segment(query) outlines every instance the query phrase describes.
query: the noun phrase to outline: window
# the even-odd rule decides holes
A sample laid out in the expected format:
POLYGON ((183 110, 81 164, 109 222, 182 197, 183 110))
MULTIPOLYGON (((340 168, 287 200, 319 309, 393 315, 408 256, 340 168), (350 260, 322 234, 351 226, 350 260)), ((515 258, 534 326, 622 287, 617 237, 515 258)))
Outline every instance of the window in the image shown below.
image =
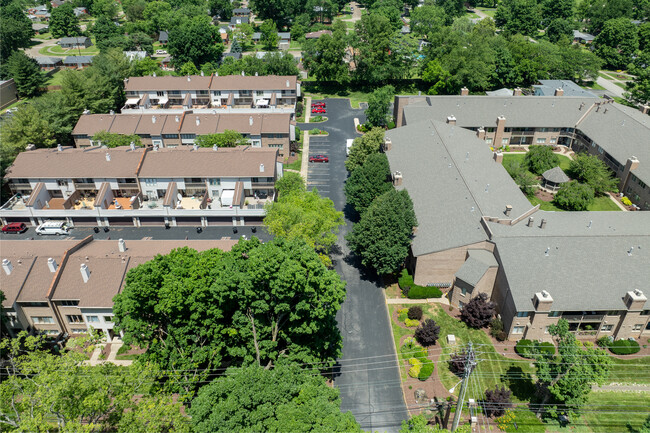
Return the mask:
POLYGON ((178 139, 178 135, 176 134, 164 134, 162 135, 163 139, 178 139))
POLYGON ((620 312, 619 310, 609 310, 611 311, 607 311, 606 315, 611 316, 617 316, 621 313, 620 312))
POLYGON ((74 328, 70 331, 74 334, 84 334, 88 332, 87 329, 83 328, 74 328))
POLYGON ((635 324, 633 327, 633 331, 637 331, 641 330, 643 325, 641 324, 635 324))
POLYGON ((509 143, 509 139, 507 138, 503 138, 501 144, 503 145, 507 145, 509 143))
POLYGON ((641 312, 642 313, 640 314, 645 316, 650 315, 650 310, 644 310, 641 312))
POLYGON ((67 187, 68 185, 68 180, 57 180, 57 185, 59 186, 63 186, 67 187))
POLYGON ((145 185, 148 186, 156 186, 157 184, 157 180, 152 178, 149 178, 145 179, 145 185))
POLYGON ((108 323, 112 323, 113 321, 113 316, 104 316, 104 321, 108 323))
POLYGON ((221 96, 221 91, 213 91, 213 95, 216 96, 221 96))
POLYGON ((486 140, 485 140, 487 144, 491 145, 493 141, 493 139, 491 138, 486 138, 486 140))
POLYGON ((23 304, 26 306, 33 307, 48 307, 48 306, 47 302, 27 302, 23 304))
POLYGON ((613 325, 604 325, 601 327, 601 331, 606 332, 611 332, 613 328, 613 325))
POLYGON ((260 90, 256 91, 256 95, 259 96, 263 96, 264 94, 264 92, 262 91, 258 91, 260 90))
POLYGON ((196 93, 198 95, 202 95, 202 96, 210 94, 208 90, 197 90, 196 93))
POLYGON ((91 323, 99 323, 99 319, 98 316, 87 316, 87 321, 91 323))
POLYGON ((537 144, 545 144, 546 142, 546 138, 537 138, 536 141, 537 144))
POLYGON ((48 329, 50 330, 43 330, 39 331, 43 334, 48 335, 57 335, 61 332, 58 330, 48 329))
POLYGON ((529 312, 518 312, 516 316, 519 317, 527 317, 529 316, 529 312))
POLYGON ((157 91, 156 93, 158 97, 163 97, 164 95, 164 91, 157 91))
POLYGON ((271 148, 283 148, 283 145, 281 144, 269 144, 268 147, 271 148))
POLYGON ((209 179, 209 184, 212 185, 220 185, 220 179, 218 178, 214 179, 209 179))
POLYGON ((54 323, 53 317, 49 316, 32 316, 31 318, 33 323, 36 324, 50 324, 54 323))
POLYGON ((551 138, 550 141, 551 144, 555 144, 557 143, 557 139, 555 138, 551 138))
POLYGON ((195 139, 196 135, 194 134, 181 134, 181 139, 190 140, 191 140, 195 139))
POLYGON ((77 306, 79 305, 79 301, 69 300, 63 300, 65 301, 61 301, 61 305, 64 306, 77 306))
POLYGON ((182 94, 181 93, 179 90, 172 90, 167 93, 170 95, 174 95, 178 96, 182 94))
POLYGON ((462 310, 465 304, 464 302, 459 301, 459 309, 462 310))
POLYGON ((523 334, 524 328, 524 326, 515 326, 513 329, 513 334, 523 334))
POLYGON ((551 311, 548 316, 551 317, 559 317, 562 313, 559 311, 551 311))
POLYGON ((464 296, 467 294, 467 289, 463 287, 462 289, 461 287, 461 295, 464 296))
POLYGON ((80 315, 66 315, 66 317, 69 323, 84 323, 83 317, 80 315))

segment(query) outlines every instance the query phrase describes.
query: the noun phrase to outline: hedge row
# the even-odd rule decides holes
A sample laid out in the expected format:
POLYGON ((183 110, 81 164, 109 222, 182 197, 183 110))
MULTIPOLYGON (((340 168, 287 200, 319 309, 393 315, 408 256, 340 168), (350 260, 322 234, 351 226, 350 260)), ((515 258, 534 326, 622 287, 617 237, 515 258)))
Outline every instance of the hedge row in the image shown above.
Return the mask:
POLYGON ((533 358, 535 353, 554 355, 556 350, 554 344, 547 342, 541 342, 537 340, 532 341, 527 339, 523 339, 518 341, 515 347, 515 351, 521 356, 527 358, 533 358))
POLYGON ((416 285, 415 284, 411 275, 409 275, 406 269, 402 270, 402 271, 398 281, 399 286, 403 293, 410 299, 415 299, 438 298, 442 297, 442 292, 439 288, 434 286, 428 287, 416 285))
POLYGON ((636 341, 624 339, 625 340, 618 340, 608 345, 609 350, 613 353, 619 355, 627 355, 634 354, 640 351, 640 344, 636 341))

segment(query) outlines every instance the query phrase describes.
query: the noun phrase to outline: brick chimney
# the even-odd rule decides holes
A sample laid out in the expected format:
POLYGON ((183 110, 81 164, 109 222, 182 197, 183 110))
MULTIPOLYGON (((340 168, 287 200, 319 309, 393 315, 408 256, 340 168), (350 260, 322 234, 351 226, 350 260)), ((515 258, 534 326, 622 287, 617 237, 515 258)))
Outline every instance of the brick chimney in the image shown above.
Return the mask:
POLYGON ((564 94, 564 90, 561 88, 557 88, 556 90, 555 88, 555 92, 554 95, 557 96, 563 96, 564 94))
POLYGON ((393 185, 396 186, 400 186, 402 183, 402 176, 401 172, 397 171, 395 172, 394 172, 392 176, 393 180, 393 185))
POLYGON ((463 87, 462 89, 461 87, 461 96, 468 96, 469 94, 469 89, 467 87, 463 87))
POLYGON ((534 303, 535 311, 540 312, 550 312, 553 302, 553 300, 549 292, 545 290, 541 291, 542 292, 535 293, 534 299, 534 303))
POLYGON ((630 176, 630 172, 638 167, 640 163, 638 159, 634 155, 627 160, 621 179, 619 186, 619 191, 624 191, 630 176))
POLYGON ((496 129, 493 143, 493 147, 496 148, 501 147, 504 132, 505 128, 506 120, 505 116, 502 115, 497 117, 496 125, 496 129))
POLYGON ((477 131, 477 138, 482 139, 480 140, 485 140, 486 136, 486 132, 484 128, 482 127, 480 127, 477 131))
POLYGON ((647 299, 647 298, 640 289, 635 289, 627 292, 624 298, 624 302, 628 310, 642 310, 647 299))
POLYGON ((493 157, 494 161, 500 164, 502 164, 503 160, 503 155, 500 151, 496 151, 493 153, 493 157))
POLYGON ((522 89, 518 87, 513 90, 513 96, 522 96, 522 89))
POLYGON ((646 105, 641 105, 639 108, 639 109, 642 113, 643 114, 648 114, 650 111, 650 106, 646 105))
POLYGON ((504 213, 506 216, 510 216, 511 214, 512 209, 512 205, 506 205, 506 208, 504 213))
POLYGON ((385 138, 383 145, 383 151, 386 152, 390 151, 392 148, 392 140, 389 138, 385 138))

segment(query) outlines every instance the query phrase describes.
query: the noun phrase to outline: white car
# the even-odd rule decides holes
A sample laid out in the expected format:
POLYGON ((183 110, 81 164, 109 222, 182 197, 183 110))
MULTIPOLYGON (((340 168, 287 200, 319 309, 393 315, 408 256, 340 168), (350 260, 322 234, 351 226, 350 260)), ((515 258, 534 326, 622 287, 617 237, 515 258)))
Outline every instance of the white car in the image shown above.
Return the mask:
POLYGON ((70 230, 66 222, 62 221, 46 221, 38 226, 35 231, 39 235, 68 235, 70 230))
POLYGON ((348 155, 350 154, 350 150, 353 144, 354 139, 347 139, 346 148, 346 155, 348 155))
POLYGON ((155 54, 156 53, 158 55, 166 55, 167 53, 167 51, 165 50, 156 50, 155 54))

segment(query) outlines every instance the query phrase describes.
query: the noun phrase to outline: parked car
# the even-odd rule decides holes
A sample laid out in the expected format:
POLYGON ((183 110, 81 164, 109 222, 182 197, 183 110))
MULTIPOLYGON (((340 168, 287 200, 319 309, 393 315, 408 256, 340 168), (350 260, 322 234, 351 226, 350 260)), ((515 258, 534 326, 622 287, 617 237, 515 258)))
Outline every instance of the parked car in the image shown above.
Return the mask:
POLYGON ((28 229, 25 223, 10 223, 6 225, 1 228, 2 233, 14 233, 18 234, 23 233, 28 229))
POLYGON ((319 107, 325 108, 326 107, 326 103, 324 102, 316 102, 311 104, 312 106, 312 108, 319 107))
POLYGON ((39 235, 68 235, 70 230, 66 222, 62 221, 46 221, 38 226, 36 229, 36 233, 39 235))
POLYGON ((165 50, 156 50, 156 55, 167 55, 167 51, 165 50))
POLYGON ((326 113, 326 109, 322 108, 315 108, 313 109, 312 110, 312 114, 324 114, 326 113))
POLYGON ((309 158, 309 162, 329 162, 329 158, 327 156, 323 155, 314 155, 309 158))

